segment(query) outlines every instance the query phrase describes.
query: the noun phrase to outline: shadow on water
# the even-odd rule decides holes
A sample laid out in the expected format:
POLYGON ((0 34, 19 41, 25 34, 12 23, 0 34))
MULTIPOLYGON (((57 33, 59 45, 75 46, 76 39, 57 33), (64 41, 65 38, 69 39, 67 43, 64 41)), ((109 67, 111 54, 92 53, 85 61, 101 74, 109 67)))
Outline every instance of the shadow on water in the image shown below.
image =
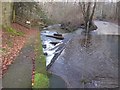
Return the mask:
POLYGON ((67 88, 65 81, 60 77, 54 74, 49 74, 48 77, 49 77, 49 81, 50 83, 49 88, 67 88))

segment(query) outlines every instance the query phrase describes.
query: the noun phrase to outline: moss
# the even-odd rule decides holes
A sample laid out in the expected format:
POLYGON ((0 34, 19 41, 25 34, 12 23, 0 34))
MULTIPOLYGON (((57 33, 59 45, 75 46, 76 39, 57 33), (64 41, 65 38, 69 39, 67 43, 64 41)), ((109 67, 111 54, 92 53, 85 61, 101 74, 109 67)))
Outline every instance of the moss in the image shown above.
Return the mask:
POLYGON ((19 36, 24 36, 24 33, 16 30, 14 28, 7 26, 3 26, 3 27, 10 35, 19 36))
POLYGON ((45 88, 49 86, 49 82, 47 81, 49 81, 47 76, 43 74, 39 73, 35 74, 34 84, 33 88, 45 88))

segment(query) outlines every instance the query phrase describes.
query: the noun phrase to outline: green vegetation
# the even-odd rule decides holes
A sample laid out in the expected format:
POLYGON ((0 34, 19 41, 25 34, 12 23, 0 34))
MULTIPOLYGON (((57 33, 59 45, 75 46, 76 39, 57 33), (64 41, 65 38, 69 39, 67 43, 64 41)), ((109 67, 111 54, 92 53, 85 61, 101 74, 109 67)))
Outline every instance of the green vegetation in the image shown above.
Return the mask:
POLYGON ((36 76, 35 77, 34 81, 35 81, 33 89, 34 88, 45 88, 49 86, 48 77, 47 76, 43 74, 38 73, 34 75, 36 76))
POLYGON ((7 26, 3 26, 3 27, 10 35, 17 36, 24 36, 24 33, 20 31, 18 31, 11 27, 7 26))
MULTIPOLYGON (((6 43, 9 47, 13 47, 14 43, 13 42, 13 38, 11 37, 18 36, 24 36, 25 33, 21 32, 23 31, 18 31, 10 26, 1 25, 1 28, 2 26, 3 30, 6 30, 4 31, 8 34, 9 38, 10 39, 7 39, 6 43)), ((5 52, 7 50, 1 50, 5 52)))
POLYGON ((39 35, 40 37, 40 33, 37 38, 36 43, 35 49, 36 55, 35 64, 36 72, 46 74, 46 62, 44 54, 43 56, 42 44, 40 40, 40 39, 39 35))
POLYGON ((39 35, 40 37, 40 32, 39 34, 36 41, 35 48, 36 55, 35 60, 35 72, 34 83, 33 88, 48 88, 49 86, 49 80, 47 76, 46 66, 46 62, 45 57, 43 54, 42 45, 40 39, 39 35))

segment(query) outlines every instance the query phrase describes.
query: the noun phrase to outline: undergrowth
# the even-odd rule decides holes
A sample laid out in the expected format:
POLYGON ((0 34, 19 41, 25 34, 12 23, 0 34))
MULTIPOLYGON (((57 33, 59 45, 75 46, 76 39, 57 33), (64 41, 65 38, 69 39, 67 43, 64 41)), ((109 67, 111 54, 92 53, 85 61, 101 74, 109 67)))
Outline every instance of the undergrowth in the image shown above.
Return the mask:
POLYGON ((39 73, 36 73, 35 76, 34 82, 35 81, 33 88, 47 88, 49 85, 49 81, 48 83, 49 80, 47 76, 43 74, 39 73))
POLYGON ((6 31, 7 32, 11 35, 16 36, 24 36, 24 33, 22 31, 18 31, 15 29, 9 26, 2 26, 6 31))

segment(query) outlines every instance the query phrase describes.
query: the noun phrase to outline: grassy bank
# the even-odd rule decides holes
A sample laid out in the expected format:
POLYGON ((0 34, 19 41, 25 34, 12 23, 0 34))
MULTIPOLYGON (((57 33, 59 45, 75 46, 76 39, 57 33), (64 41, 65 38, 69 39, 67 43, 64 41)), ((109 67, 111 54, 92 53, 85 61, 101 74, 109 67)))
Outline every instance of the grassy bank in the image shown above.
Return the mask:
POLYGON ((45 57, 43 54, 42 46, 40 38, 40 32, 39 32, 36 40, 35 49, 36 54, 35 61, 35 68, 34 81, 33 88, 48 88, 49 86, 49 80, 47 76, 46 66, 46 62, 45 57))

